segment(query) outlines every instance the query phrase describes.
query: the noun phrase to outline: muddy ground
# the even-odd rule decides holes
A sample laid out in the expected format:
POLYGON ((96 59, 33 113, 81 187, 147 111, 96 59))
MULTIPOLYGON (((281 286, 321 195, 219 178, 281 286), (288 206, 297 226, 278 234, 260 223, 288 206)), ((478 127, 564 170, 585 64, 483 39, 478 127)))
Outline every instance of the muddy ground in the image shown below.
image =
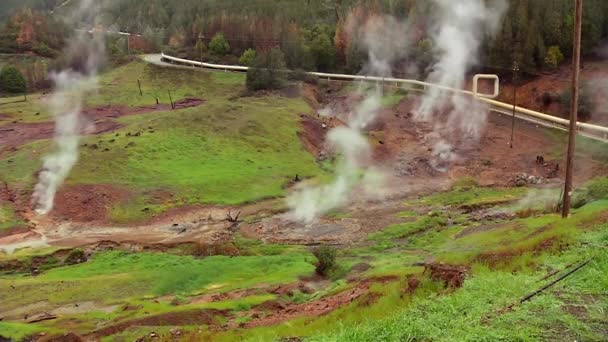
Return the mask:
MULTIPOLYGON (((55 210, 48 217, 36 217, 28 207, 29 194, 10 194, 10 189, 5 189, 5 197, 10 196, 27 222, 29 231, 15 231, 21 235, 0 237, 0 246, 8 250, 30 244, 35 245, 46 244, 69 247, 109 240, 118 242, 159 243, 171 243, 189 241, 217 242, 229 237, 237 230, 246 236, 271 242, 306 244, 347 244, 358 240, 395 222, 397 214, 404 209, 402 205, 404 199, 448 189, 453 181, 465 177, 473 177, 481 186, 512 186, 514 178, 523 173, 537 177, 545 184, 559 185, 565 163, 561 160, 550 160, 555 151, 555 141, 543 133, 544 129, 529 123, 517 121, 514 139, 514 148, 510 148, 511 119, 494 113, 488 114, 487 122, 479 141, 460 136, 454 152, 457 156, 445 173, 432 165, 433 140, 428 138, 434 129, 430 124, 413 121, 412 112, 416 106, 415 100, 405 99, 395 106, 382 110, 377 120, 370 125, 367 133, 374 150, 375 164, 380 165, 387 177, 386 197, 370 200, 355 192, 351 205, 342 211, 350 214, 343 218, 326 217, 311 225, 295 223, 280 208, 285 206, 278 199, 239 207, 193 206, 171 210, 147 222, 125 226, 112 225, 105 219, 105 212, 110 205, 129 196, 128 191, 111 185, 64 187, 58 192, 55 210), (242 211, 241 218, 249 216, 248 222, 233 223, 226 219, 229 211, 233 213, 242 211), (546 156, 542 165, 535 160, 538 155, 546 156)), ((346 115, 357 104, 357 98, 332 94, 328 95, 307 86, 303 93, 317 110, 329 105, 335 116, 302 115, 300 136, 304 147, 321 161, 333 157, 325 145, 325 136, 330 129, 343 124, 346 115)), ((93 134, 119 127, 113 118, 169 109, 161 105, 140 108, 104 107, 87 110, 86 116, 96 127, 87 133, 93 134)), ((36 124, 14 123, 2 128, 14 127, 14 131, 7 135, 1 135, 0 142, 14 148, 28 141, 45 137, 53 132, 51 123, 36 124)), ((608 171, 604 165, 592 160, 586 160, 589 172, 579 175, 579 182, 608 171)), ((203 100, 188 99, 178 102, 178 106, 198 106, 203 100)))

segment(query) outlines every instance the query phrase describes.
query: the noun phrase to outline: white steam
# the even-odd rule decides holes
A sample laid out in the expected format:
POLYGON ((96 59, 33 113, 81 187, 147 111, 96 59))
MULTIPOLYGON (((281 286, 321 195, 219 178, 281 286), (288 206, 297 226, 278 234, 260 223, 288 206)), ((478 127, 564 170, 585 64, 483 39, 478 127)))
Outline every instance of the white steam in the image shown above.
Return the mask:
MULTIPOLYGON (((463 89, 465 86, 467 74, 478 61, 481 44, 485 37, 496 33, 500 25, 502 17, 507 9, 507 2, 503 0, 486 1, 482 0, 433 0, 438 12, 431 29, 431 34, 434 44, 434 53, 438 60, 432 67, 426 82, 437 84, 456 89, 463 89)), ((435 164, 441 164, 440 170, 445 171, 449 161, 457 158, 452 151, 451 141, 462 136, 478 139, 483 129, 487 112, 487 107, 478 101, 466 95, 445 91, 435 87, 430 87, 416 110, 415 119, 428 122, 434 122, 436 131, 440 132, 443 137, 435 143, 435 164), (448 109, 447 118, 437 118, 438 114, 448 109)))
MULTIPOLYGON (((378 112, 381 108, 382 90, 382 85, 378 84, 371 86, 364 84, 360 84, 359 91, 364 97, 354 111, 348 114, 347 126, 335 128, 328 132, 327 139, 328 147, 341 157, 336 168, 335 178, 332 183, 316 187, 305 186, 298 189, 287 199, 291 217, 300 222, 311 223, 321 215, 331 210, 348 204, 355 190, 360 190, 365 197, 380 197, 383 193, 384 178, 382 172, 372 166, 372 149, 363 131, 376 119, 378 112)), ((371 18, 364 23, 363 32, 354 32, 362 43, 363 47, 368 51, 368 61, 363 71, 365 74, 383 77, 390 77, 392 68, 396 60, 406 53, 408 45, 406 24, 397 21, 393 17, 385 16, 371 18)), ((325 111, 320 114, 331 114, 325 111)))
MULTIPOLYGON (((70 66, 65 70, 51 74, 55 88, 50 100, 50 108, 55 117, 55 132, 54 141, 55 151, 43 158, 43 167, 39 175, 39 180, 34 189, 32 201, 37 213, 42 215, 46 214, 52 210, 57 189, 62 184, 77 161, 79 154, 78 149, 82 124, 81 113, 84 97, 97 86, 97 73, 105 55, 104 35, 93 32, 92 36, 86 30, 82 30, 69 40, 69 45, 65 53, 70 66)), ((93 0, 83 0, 73 18, 94 25, 97 15, 97 8, 93 0)))

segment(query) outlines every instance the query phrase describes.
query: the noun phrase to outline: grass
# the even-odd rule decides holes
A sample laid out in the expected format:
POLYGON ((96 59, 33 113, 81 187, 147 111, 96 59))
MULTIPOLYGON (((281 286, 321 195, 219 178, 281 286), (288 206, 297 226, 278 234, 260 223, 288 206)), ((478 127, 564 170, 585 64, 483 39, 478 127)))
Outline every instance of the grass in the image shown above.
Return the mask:
POLYGON ((51 114, 44 104, 43 95, 38 93, 28 95, 26 102, 23 95, 0 98, 0 113, 8 115, 6 118, 0 118, 0 126, 14 121, 29 122, 40 122, 53 120, 51 114))
POLYGON ((9 230, 13 228, 21 226, 26 223, 18 217, 11 206, 0 204, 0 232, 9 230))
MULTIPOLYGON (((78 298, 82 300, 96 300, 123 299, 137 296, 175 294, 186 294, 227 291, 263 283, 288 283, 296 280, 298 276, 310 274, 314 268, 311 262, 313 257, 301 254, 277 256, 227 257, 219 256, 197 259, 192 257, 150 253, 135 254, 115 251, 97 254, 88 263, 53 269, 35 278, 25 278, 14 276, 3 278, 0 283, 5 290, 11 284, 18 289, 19 294, 11 298, 10 306, 21 305, 46 299, 57 304, 69 302, 70 298, 78 298), (100 288, 91 292, 87 285, 92 281, 98 282, 100 288)), ((7 307, 8 302, 2 305, 7 307)))
MULTIPOLYGON (((601 327, 605 320, 607 278, 603 276, 607 270, 608 226, 599 219, 608 207, 608 200, 599 200, 574 211, 571 218, 563 220, 553 214, 491 223, 489 227, 456 218, 457 224, 445 225, 445 220, 454 212, 435 213, 393 226, 371 236, 362 246, 339 250, 337 264, 345 273, 326 287, 311 294, 296 292, 293 296, 280 299, 301 303, 313 301, 354 287, 347 277, 393 276, 395 280, 371 286, 373 300, 367 295, 322 317, 301 317, 274 326, 220 331, 202 327, 181 329, 193 340, 233 341, 238 340, 271 340, 287 337, 310 337, 313 341, 428 340, 438 341, 459 340, 516 340, 521 341, 554 340, 562 335, 571 340, 602 340, 601 327), (473 269, 462 289, 445 291, 440 284, 427 279, 418 263, 430 260, 469 264, 473 269), (502 309, 527 293, 543 285, 539 280, 546 274, 592 256, 593 263, 554 289, 515 309, 502 313, 502 309), (422 282, 414 295, 402 295, 409 275, 416 275, 422 282), (489 253, 513 253, 498 266, 477 257, 489 253), (563 249, 549 249, 533 252, 534 245, 553 238, 563 249), (361 273, 348 273, 351 266, 365 262, 371 267, 361 273), (585 307, 585 315, 573 314, 567 307, 585 307), (522 327, 513 332, 512 326, 522 327)), ((102 306, 128 304, 138 309, 125 311, 118 309, 111 312, 95 311, 85 314, 69 315, 38 325, 46 329, 62 329, 69 326, 72 331, 84 333, 109 324, 152 315, 213 308, 232 311, 242 323, 251 319, 248 310, 265 301, 279 299, 273 294, 258 293, 242 298, 211 303, 197 303, 195 295, 249 288, 262 284, 292 283, 301 276, 313 274, 316 259, 306 252, 306 247, 268 244, 236 235, 234 244, 245 256, 196 258, 159 253, 102 252, 85 264, 57 268, 43 272, 39 277, 9 276, 0 279, 0 292, 12 285, 16 287, 10 299, 0 301, 5 310, 47 300, 53 305, 70 305, 76 301, 93 301, 102 306), (95 291, 90 291, 90 283, 96 283, 95 291)), ((139 327, 128 329, 109 340, 125 340, 155 332, 162 335, 167 330, 157 327, 139 327)), ((400 216, 410 220, 416 217, 415 212, 403 212, 400 216)), ((474 187, 469 190, 478 193, 474 187)))
POLYGON ((230 257, 221 256, 198 259, 187 256, 179 256, 161 253, 132 253, 113 251, 96 254, 88 263, 51 269, 34 278, 20 275, 3 276, 0 280, 0 291, 12 295, 0 298, 0 306, 5 310, 11 310, 30 304, 42 304, 49 310, 58 306, 72 307, 75 302, 93 302, 101 308, 111 305, 122 307, 127 304, 138 309, 126 311, 118 309, 111 312, 93 311, 86 314, 64 314, 60 319, 43 323, 41 327, 46 331, 52 331, 69 326, 71 331, 85 333, 107 324, 151 315, 191 310, 210 309, 241 311, 275 298, 272 294, 251 295, 243 298, 213 302, 207 302, 187 304, 192 296, 209 293, 223 292, 263 285, 293 283, 300 277, 312 275, 314 258, 309 254, 291 253, 284 255, 230 257), (91 283, 96 283, 95 291, 91 291, 91 283), (170 298, 182 303, 176 306, 170 298), (165 296, 169 299, 157 299, 165 296))
POLYGON ((369 235, 368 238, 377 243, 377 248, 382 249, 392 248, 393 244, 393 240, 406 238, 417 233, 446 226, 447 224, 447 218, 441 215, 431 215, 427 216, 424 216, 415 220, 416 221, 390 225, 381 231, 369 235))
MULTIPOLYGON (((287 185, 296 174, 304 178, 322 176, 323 172, 312 156, 302 146, 297 134, 299 129, 299 114, 311 112, 309 107, 302 98, 286 98, 276 95, 261 97, 243 97, 239 95, 244 89, 244 75, 231 73, 165 69, 135 61, 101 76, 98 94, 88 98, 88 106, 115 104, 135 106, 155 104, 155 94, 166 94, 171 88, 173 100, 191 97, 201 98, 206 101, 201 107, 123 117, 118 120, 124 127, 112 133, 84 138, 82 143, 89 146, 96 144, 99 149, 81 148, 79 161, 66 181, 67 185, 84 184, 111 184, 129 191, 133 195, 108 210, 113 221, 120 223, 141 220, 176 206, 195 204, 242 204, 262 199, 283 196, 287 185), (159 202, 148 195, 156 190, 169 191, 173 196, 169 199, 159 202), (141 80, 144 95, 140 97, 136 79, 141 80), (138 138, 127 134, 141 132, 138 138)), ((19 189, 31 190, 35 181, 33 175, 41 166, 40 158, 50 151, 48 140, 28 143, 18 151, 4 156, 0 161, 0 179, 19 189)))
MULTIPOLYGON (((596 160, 604 163, 608 162, 608 144, 579 135, 577 135, 576 149, 575 158, 586 157, 590 157, 596 160)), ((567 143, 567 132, 556 130, 545 130, 545 134, 553 140, 552 146, 555 146, 549 157, 556 159, 561 159, 565 154, 567 143)))
POLYGON ((462 186, 457 186, 451 191, 442 193, 438 193, 427 197, 421 200, 421 204, 431 205, 468 206, 472 207, 498 204, 513 201, 518 199, 525 195, 527 190, 523 188, 489 188, 473 186, 474 187, 462 186))
POLYGON ((44 331, 49 332, 49 330, 36 324, 30 324, 10 322, 0 322, 0 336, 8 339, 14 341, 22 341, 28 337, 44 331))
MULTIPOLYGON (((605 340, 606 336, 602 326, 606 324, 605 310, 607 301, 605 289, 608 284, 604 273, 608 271, 608 225, 604 224, 579 236, 574 248, 559 254, 544 254, 537 256, 537 261, 541 263, 539 267, 523 269, 518 272, 494 270, 478 264, 473 269, 473 274, 458 291, 440 296, 417 296, 412 306, 388 318, 375 321, 371 320, 359 325, 339 325, 339 332, 314 337, 311 341, 417 341, 422 340, 445 341, 531 341, 554 340, 605 340), (562 269, 569 263, 583 260, 589 257, 595 257, 590 265, 538 297, 509 311, 502 310, 522 296, 544 285, 538 280, 550 269, 562 269), (584 307, 584 314, 572 314, 568 307, 584 307)), ((592 208, 587 212, 579 213, 585 216, 596 209, 592 208)), ((603 203, 604 209, 608 203, 603 203)))

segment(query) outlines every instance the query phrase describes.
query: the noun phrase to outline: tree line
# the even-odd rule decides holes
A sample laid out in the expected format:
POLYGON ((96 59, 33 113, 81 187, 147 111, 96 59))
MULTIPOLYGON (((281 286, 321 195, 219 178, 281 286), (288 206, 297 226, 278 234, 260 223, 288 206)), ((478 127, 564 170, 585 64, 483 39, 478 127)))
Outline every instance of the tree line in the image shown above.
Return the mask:
MULTIPOLYGON (((387 14, 409 22, 411 29, 417 32, 417 41, 404 58, 409 59, 402 64, 416 62, 423 71, 432 57, 433 41, 427 31, 426 20, 434 11, 432 2, 424 0, 172 0, 114 0, 101 2, 103 22, 107 25, 125 31, 143 34, 147 43, 134 45, 120 37, 109 38, 109 52, 118 56, 136 53, 162 50, 191 58, 236 63, 249 61, 243 53, 250 50, 267 53, 274 48, 282 50, 287 68, 296 69, 358 73, 366 59, 359 37, 353 30, 361 29, 352 25, 353 21, 362 22, 387 14)), ((501 23, 499 33, 485 41, 481 65, 499 67, 494 72, 508 71, 515 61, 524 70, 535 72, 554 69, 570 57, 572 49, 573 0, 508 0, 509 8, 501 23)), ((31 3, 32 7, 18 11, 0 27, 0 53, 31 52, 38 55, 56 56, 70 33, 60 19, 44 13, 60 2, 54 0, 25 0, 24 4, 31 3)), ((608 33, 608 0, 586 0, 584 6, 583 53, 592 54, 608 33)), ((7 0, 6 7, 15 1, 7 0)))

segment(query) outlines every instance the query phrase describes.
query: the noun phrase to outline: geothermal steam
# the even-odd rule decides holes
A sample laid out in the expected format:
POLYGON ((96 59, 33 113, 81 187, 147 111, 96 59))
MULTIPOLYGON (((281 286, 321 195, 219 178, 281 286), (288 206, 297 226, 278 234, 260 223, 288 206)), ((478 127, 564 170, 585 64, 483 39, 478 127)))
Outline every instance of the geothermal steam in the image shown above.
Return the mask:
MULTIPOLYGON (((354 190, 359 187, 363 195, 375 197, 382 194, 382 173, 370 165, 372 160, 372 149, 362 131, 374 121, 381 106, 382 85, 378 84, 370 87, 360 84, 359 93, 365 97, 352 113, 348 114, 347 126, 334 128, 328 132, 327 139, 328 147, 340 156, 334 181, 330 184, 316 187, 302 187, 288 197, 287 202, 291 209, 291 217, 300 222, 311 223, 321 215, 331 210, 347 204, 354 190)), ((406 50, 407 39, 403 39, 407 33, 405 25, 390 17, 378 17, 367 21, 361 40, 368 53, 368 61, 364 69, 365 74, 383 77, 390 77, 393 64, 406 50)), ((323 111, 323 115, 330 115, 329 111, 323 111)))
MULTIPOLYGON (((496 33, 501 23, 501 19, 507 8, 507 4, 505 0, 486 1, 482 0, 433 0, 438 10, 437 16, 431 30, 431 34, 434 44, 437 61, 432 67, 427 82, 457 89, 463 89, 465 85, 465 78, 471 67, 477 63, 481 44, 485 37, 496 33)), ((479 102, 466 95, 444 91, 438 88, 430 88, 422 100, 416 112, 415 118, 421 121, 434 122, 436 131, 442 136, 448 135, 435 142, 434 163, 445 165, 456 159, 451 143, 447 141, 463 136, 478 139, 484 126, 487 108, 479 102), (435 113, 449 108, 448 119, 436 120, 435 113)), ((446 171, 443 166, 439 170, 446 171)))
MULTIPOLYGON (((79 136, 83 123, 80 116, 85 95, 95 89, 97 84, 96 75, 105 55, 104 41, 102 35, 93 33, 93 37, 87 32, 79 30, 76 35, 69 40, 69 45, 65 52, 69 62, 69 68, 51 75, 55 88, 50 100, 50 108, 55 118, 54 152, 43 159, 43 168, 39 175, 39 180, 34 190, 32 201, 37 213, 42 215, 46 214, 53 208, 55 195, 58 188, 66 178, 78 159, 79 136)), ((73 17, 79 21, 86 20, 86 24, 95 24, 97 9, 93 0, 84 0, 73 17)))

